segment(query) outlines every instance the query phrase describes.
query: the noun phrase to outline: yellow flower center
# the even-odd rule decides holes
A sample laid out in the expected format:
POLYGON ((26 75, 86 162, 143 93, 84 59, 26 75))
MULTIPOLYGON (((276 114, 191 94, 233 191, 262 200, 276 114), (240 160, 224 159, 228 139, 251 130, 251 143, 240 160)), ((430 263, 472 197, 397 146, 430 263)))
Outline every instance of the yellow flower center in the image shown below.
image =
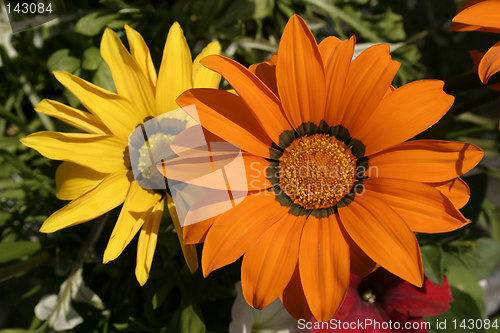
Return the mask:
POLYGON ((138 183, 147 182, 149 187, 156 189, 164 187, 166 181, 163 175, 157 169, 156 165, 164 160, 168 160, 173 153, 171 150, 169 145, 176 136, 173 135, 161 133, 157 133, 150 136, 138 150, 139 154, 137 164, 137 168, 141 173, 141 181, 138 183))
POLYGON ((345 144, 334 137, 326 134, 316 134, 295 139, 285 150, 279 160, 279 181, 282 189, 294 203, 307 209, 320 209, 333 207, 340 200, 349 193, 355 182, 356 158, 345 144))

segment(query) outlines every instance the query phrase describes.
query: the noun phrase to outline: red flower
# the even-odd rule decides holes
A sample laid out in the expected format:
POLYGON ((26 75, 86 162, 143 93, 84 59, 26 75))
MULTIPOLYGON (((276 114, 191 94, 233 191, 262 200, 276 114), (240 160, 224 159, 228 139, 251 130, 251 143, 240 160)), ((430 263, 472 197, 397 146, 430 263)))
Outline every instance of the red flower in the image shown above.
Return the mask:
POLYGON ((424 325, 423 316, 434 316, 449 310, 449 304, 452 300, 450 288, 445 276, 441 286, 436 285, 425 277, 423 288, 418 288, 380 268, 363 279, 351 273, 350 284, 346 298, 342 307, 332 321, 322 323, 314 322, 312 332, 316 333, 333 332, 354 332, 358 333, 391 332, 415 332, 419 333, 428 332, 424 325))

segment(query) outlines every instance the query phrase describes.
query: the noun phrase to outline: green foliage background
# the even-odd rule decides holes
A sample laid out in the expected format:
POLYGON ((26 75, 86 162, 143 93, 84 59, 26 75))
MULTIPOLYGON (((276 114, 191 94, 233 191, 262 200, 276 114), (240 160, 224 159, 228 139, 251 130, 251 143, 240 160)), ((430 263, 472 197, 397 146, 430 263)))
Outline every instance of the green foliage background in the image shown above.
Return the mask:
MULTIPOLYGON (((81 287, 86 303, 75 297, 71 304, 84 321, 71 332, 226 332, 231 319, 231 307, 235 296, 234 283, 239 280, 239 262, 221 269, 204 279, 199 271, 192 276, 185 265, 168 217, 163 221, 150 279, 142 289, 135 280, 135 243, 130 244, 118 259, 106 265, 102 265, 102 255, 117 215, 115 211, 98 220, 47 235, 37 232, 45 218, 65 204, 55 198, 54 172, 58 164, 21 145, 18 138, 40 130, 74 131, 67 125, 34 112, 33 108, 43 97, 80 107, 79 102, 54 79, 51 70, 67 70, 112 91, 114 87, 109 70, 99 54, 99 44, 104 27, 110 27, 124 37, 123 24, 129 24, 141 33, 149 46, 157 69, 169 27, 175 20, 181 24, 193 54, 197 54, 209 41, 216 39, 221 42, 224 53, 246 65, 265 60, 276 51, 280 36, 289 17, 295 12, 305 18, 319 41, 330 35, 346 38, 355 34, 359 43, 390 42, 393 48, 393 57, 403 63, 395 82, 396 86, 421 78, 437 78, 445 81, 448 92, 455 95, 457 101, 451 110, 438 124, 418 137, 467 141, 478 145, 486 151, 486 159, 465 178, 472 190, 471 201, 462 211, 474 222, 459 231, 442 235, 419 235, 427 277, 439 284, 443 273, 448 275, 455 300, 450 311, 441 318, 481 318, 485 310, 484 295, 478 281, 491 275, 500 262, 500 181, 499 135, 500 93, 482 86, 473 72, 468 50, 475 49, 484 51, 500 39, 499 35, 483 33, 453 33, 448 31, 449 23, 461 3, 451 0, 351 0, 240 0, 148 1, 102 0, 97 3, 89 0, 70 5, 63 16, 40 26, 10 35, 7 23, 1 22, 0 76, 0 333, 29 332, 51 332, 50 325, 34 316, 34 307, 45 295, 58 294, 65 280, 75 281, 81 272, 88 290, 81 287), (102 302, 89 301, 96 292, 102 302)), ((498 311, 490 318, 498 318, 498 311)))

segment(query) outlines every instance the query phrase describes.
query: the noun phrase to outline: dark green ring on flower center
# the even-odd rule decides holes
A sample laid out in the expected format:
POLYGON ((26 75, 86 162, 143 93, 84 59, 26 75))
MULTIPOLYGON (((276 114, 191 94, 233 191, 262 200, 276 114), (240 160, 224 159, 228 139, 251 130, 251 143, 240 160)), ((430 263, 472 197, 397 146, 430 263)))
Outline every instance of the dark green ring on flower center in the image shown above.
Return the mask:
POLYGON ((365 146, 358 140, 351 137, 347 129, 340 125, 332 127, 322 120, 319 126, 312 123, 303 123, 294 131, 284 131, 279 138, 279 146, 274 145, 270 148, 271 164, 267 170, 267 177, 273 185, 272 189, 276 195, 276 199, 284 206, 290 207, 290 213, 298 216, 312 214, 318 218, 327 217, 336 212, 337 208, 346 206, 353 201, 356 194, 364 190, 362 180, 366 178, 365 173, 368 167, 368 159, 364 156, 365 146))

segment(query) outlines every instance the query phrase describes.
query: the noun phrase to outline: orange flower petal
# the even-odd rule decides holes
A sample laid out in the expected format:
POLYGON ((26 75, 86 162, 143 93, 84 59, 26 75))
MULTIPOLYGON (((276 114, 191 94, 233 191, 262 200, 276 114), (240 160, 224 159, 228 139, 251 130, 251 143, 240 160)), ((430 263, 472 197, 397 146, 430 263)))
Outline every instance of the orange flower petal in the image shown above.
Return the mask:
MULTIPOLYGON (((351 272, 358 276, 362 277, 366 276, 378 268, 377 263, 367 256, 365 252, 353 241, 345 230, 341 224, 341 229, 343 233, 344 238, 348 244, 350 252, 349 254, 350 258, 350 268, 351 272)), ((339 217, 333 217, 336 219, 339 217)))
POLYGON ((453 103, 454 97, 445 93, 442 88, 444 84, 441 80, 421 80, 409 83, 395 90, 386 96, 370 116, 360 121, 355 133, 350 133, 365 144, 366 149, 365 154, 370 155, 385 148, 398 144, 411 138, 425 130, 437 122, 449 109, 453 103))
POLYGON ((268 305, 281 295, 288 284, 298 262, 300 237, 306 218, 305 216, 297 217, 293 215, 287 214, 268 229, 251 249, 244 255, 241 270, 241 275, 243 294, 247 303, 258 309, 262 309, 268 305))
POLYGON ((456 178, 470 170, 479 163, 485 153, 478 147, 468 143, 449 141, 427 140, 416 140, 402 143, 394 146, 369 157, 369 163, 370 167, 367 172, 370 177, 374 177, 404 179, 423 182, 440 182, 456 178))
POLYGON ((221 74, 231 85, 238 93, 264 129, 275 143, 279 144, 279 137, 283 131, 291 129, 289 124, 283 115, 279 99, 274 94, 261 80, 245 67, 233 60, 222 56, 210 55, 200 61, 204 66, 221 74))
POLYGON ((461 31, 482 31, 500 33, 500 1, 492 1, 478 1, 468 2, 453 19, 453 24, 450 30, 461 31))
POLYGON ((327 97, 325 119, 327 123, 333 126, 340 124, 344 114, 345 109, 341 109, 342 97, 346 87, 346 82, 350 67, 355 45, 355 38, 353 35, 349 40, 345 40, 339 43, 336 48, 329 53, 327 58, 323 58, 323 63, 324 63, 327 87, 327 97))
POLYGON ((479 63, 480 65, 481 60, 485 54, 485 52, 480 52, 476 50, 469 50, 469 53, 473 61, 473 71, 478 71, 479 63))
POLYGON ((354 201, 347 206, 338 209, 342 224, 354 242, 373 260, 392 273, 421 288, 423 281, 423 271, 420 250, 416 237, 400 216, 388 205, 377 197, 376 193, 366 190, 363 195, 357 195, 354 201))
POLYGON ((242 154, 243 162, 241 167, 224 167, 235 161, 236 157, 234 151, 224 152, 212 152, 210 156, 205 150, 200 154, 194 154, 175 158, 157 165, 157 169, 166 177, 172 180, 180 181, 189 184, 203 187, 210 189, 227 191, 230 183, 230 191, 253 191, 265 189, 272 187, 271 183, 267 178, 267 169, 270 164, 266 159, 245 153, 242 154), (206 177, 213 171, 222 169, 224 168, 225 176, 206 177), (216 180, 227 178, 229 180, 220 182, 216 180), (246 175, 246 182, 240 179, 246 175))
POLYGON ((304 294, 299 271, 298 264, 290 280, 281 297, 282 302, 287 311, 297 320, 302 319, 309 321, 312 319, 312 314, 304 294))
POLYGON ((272 183, 268 180, 267 175, 267 169, 270 164, 270 162, 263 158, 246 154, 244 154, 243 157, 244 162, 246 171, 248 190, 251 191, 266 189, 272 187, 272 183))
POLYGON ((440 192, 429 185, 417 182, 398 179, 370 178, 363 181, 366 191, 375 192, 377 197, 382 200, 392 208, 406 223, 412 231, 423 233, 435 233, 452 231, 462 227, 471 222, 462 215, 451 201, 440 192))
POLYGON ((444 195, 454 204, 457 209, 459 209, 465 206, 469 200, 470 196, 470 190, 466 182, 462 179, 458 177, 447 181, 435 183, 427 183, 439 191, 444 195))
POLYGON ((213 224, 215 220, 218 216, 216 216, 197 223, 186 226, 183 227, 183 238, 185 244, 192 244, 201 243, 205 241, 206 235, 213 224))
POLYGON ((325 218, 319 219, 310 215, 306 222, 303 230, 300 244, 299 263, 300 275, 307 301, 314 316, 318 321, 326 321, 331 320, 342 304, 349 285, 350 272, 349 253, 349 248, 343 236, 339 225, 340 221, 336 218, 329 219, 325 218))
POLYGON ((277 65, 276 72, 278 89, 282 105, 287 116, 294 128, 297 128, 302 123, 311 121, 317 124, 323 119, 326 97, 326 89, 325 76, 321 58, 315 38, 302 18, 294 14, 288 22, 284 30, 279 46, 277 65))
POLYGON ((338 46, 342 41, 338 38, 334 36, 329 36, 324 39, 318 44, 318 48, 322 59, 323 64, 327 64, 326 63, 330 57, 335 51, 338 46))
POLYGON ((269 157, 269 149, 271 142, 269 137, 260 125, 248 107, 239 96, 221 90, 202 88, 197 89, 192 89, 179 96, 177 103, 183 107, 190 105, 195 104, 198 117, 202 126, 211 132, 229 142, 236 144, 242 149, 256 155, 264 157, 269 157))
MULTIPOLYGON (((481 80, 485 84, 487 84, 489 80, 492 76, 500 71, 500 42, 498 42, 488 50, 481 60, 478 67, 478 74, 481 80)), ((499 18, 500 21, 500 15, 499 18)))
POLYGON ((276 96, 279 96, 276 79, 276 64, 270 60, 256 64, 254 64, 249 67, 249 70, 253 73, 264 83, 271 89, 276 96))
POLYGON ((386 93, 400 65, 397 61, 392 61, 389 52, 389 45, 385 44, 379 44, 370 47, 363 52, 351 63, 339 109, 339 113, 343 113, 342 125, 349 129, 352 135, 357 133, 352 128, 362 126, 368 117, 378 105, 386 93))
POLYGON ((274 193, 269 191, 264 191, 259 193, 247 196, 244 201, 226 213, 219 216, 210 229, 206 237, 203 249, 202 260, 203 273, 205 277, 212 271, 235 261, 252 247, 264 232, 287 213, 288 208, 282 206, 275 199, 274 193))

